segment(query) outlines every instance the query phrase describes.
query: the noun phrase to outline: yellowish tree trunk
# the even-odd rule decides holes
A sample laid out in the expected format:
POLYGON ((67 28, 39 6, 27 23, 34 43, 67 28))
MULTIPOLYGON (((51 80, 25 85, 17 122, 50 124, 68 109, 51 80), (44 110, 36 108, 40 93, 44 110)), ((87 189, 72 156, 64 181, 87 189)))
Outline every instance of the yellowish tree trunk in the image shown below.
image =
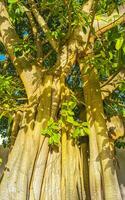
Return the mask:
POLYGON ((68 139, 68 133, 62 134, 62 145, 57 149, 53 149, 49 147, 47 138, 41 135, 42 130, 46 127, 48 120, 52 117, 56 119, 59 108, 61 93, 61 88, 60 80, 50 75, 46 75, 43 79, 42 84, 39 89, 35 94, 27 108, 22 114, 22 116, 19 122, 19 129, 17 137, 13 147, 10 153, 9 157, 4 173, 3 177, 0 184, 0 200, 46 200, 50 199, 55 200, 82 200, 86 199, 84 189, 82 166, 81 161, 80 154, 80 150, 78 146, 72 143, 71 139, 68 139))
POLYGON ((98 77, 97 71, 91 66, 87 66, 91 73, 83 74, 84 88, 84 94, 87 113, 87 120, 89 124, 90 132, 90 137, 89 135, 90 143, 90 178, 91 198, 94 194, 96 196, 92 199, 121 200, 121 196, 117 179, 116 171, 115 167, 113 163, 112 155, 110 149, 108 136, 105 118, 103 109, 103 105, 98 77))

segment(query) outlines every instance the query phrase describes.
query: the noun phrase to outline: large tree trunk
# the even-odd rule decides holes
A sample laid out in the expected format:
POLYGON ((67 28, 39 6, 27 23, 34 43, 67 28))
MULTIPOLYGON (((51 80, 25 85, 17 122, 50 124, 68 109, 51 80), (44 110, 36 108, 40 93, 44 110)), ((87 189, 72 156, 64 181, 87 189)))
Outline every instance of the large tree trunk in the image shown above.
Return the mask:
POLYGON ((104 117, 100 88, 99 87, 96 71, 92 71, 90 75, 84 76, 84 94, 86 103, 87 119, 89 123, 90 132, 89 141, 89 147, 90 157, 88 162, 88 144, 84 141, 81 147, 76 146, 69 137, 70 127, 62 127, 61 144, 59 148, 50 148, 48 144, 48 139, 41 135, 42 129, 46 128, 48 120, 52 117, 55 120, 57 120, 58 114, 63 96, 66 100, 66 95, 70 95, 65 92, 65 88, 64 79, 50 75, 47 75, 42 78, 42 83, 40 84, 38 89, 30 99, 29 104, 22 113, 17 121, 18 125, 15 123, 12 130, 17 137, 13 147, 10 153, 7 165, 4 172, 0 185, 0 200, 46 200, 50 199, 55 200, 88 200, 93 199, 102 200, 104 199, 109 200, 120 200, 121 198, 116 172, 109 146, 106 124, 104 117), (89 163, 89 172, 88 169, 88 165, 89 163))
POLYGON ((85 165, 81 161, 81 157, 80 150, 78 146, 73 144, 67 133, 62 134, 62 145, 57 149, 52 149, 49 147, 47 138, 41 135, 41 131, 45 128, 50 117, 57 118, 57 113, 58 113, 61 95, 61 84, 59 79, 50 75, 48 75, 43 78, 42 86, 37 93, 37 98, 35 94, 35 96, 27 107, 27 109, 23 112, 19 122, 19 128, 17 137, 13 147, 9 155, 8 162, 5 169, 3 177, 1 181, 0 188, 0 199, 3 200, 45 200, 51 199, 56 200, 71 200, 79 200, 86 199, 84 188, 83 177, 82 165, 85 165))
MULTIPOLYGON (((20 40, 14 28, 11 23, 4 1, 0 1, 0 8, 1 13, 0 18, 0 37, 24 85, 28 99, 28 104, 25 109, 21 114, 18 121, 15 116, 15 122, 12 129, 13 133, 12 143, 13 147, 9 155, 8 161, 0 185, 0 200, 85 200, 83 199, 90 200, 121 200, 121 196, 112 154, 109 143, 106 124, 104 116, 103 107, 98 77, 96 70, 87 66, 90 70, 91 74, 83 75, 84 89, 84 93, 87 117, 86 117, 89 124, 90 133, 89 140, 89 159, 88 156, 88 143, 84 142, 79 148, 70 138, 70 127, 62 126, 61 135, 61 145, 57 148, 50 148, 47 137, 41 135, 42 130, 46 128, 48 120, 51 118, 57 120, 62 101, 66 98, 65 87, 65 78, 71 68, 75 63, 79 55, 79 51, 87 54, 91 32, 91 28, 87 30, 87 34, 83 34, 80 28, 76 29, 68 42, 63 46, 59 52, 59 65, 55 71, 55 75, 47 75, 48 72, 41 69, 41 64, 38 62, 33 63, 28 60, 25 54, 20 57, 16 57, 14 51, 14 47, 20 40), (86 47, 84 48, 84 42, 86 42, 86 47), (60 73, 62 77, 58 77, 60 73)), ((32 11, 36 20, 45 33, 48 32, 46 23, 40 23, 44 21, 39 14, 35 5, 32 11)), ((93 1, 89 0, 83 9, 88 12, 90 11, 93 1)), ((52 37, 48 36, 48 40, 54 49, 58 50, 52 37)), ((29 1, 32 6, 33 1, 29 1)))

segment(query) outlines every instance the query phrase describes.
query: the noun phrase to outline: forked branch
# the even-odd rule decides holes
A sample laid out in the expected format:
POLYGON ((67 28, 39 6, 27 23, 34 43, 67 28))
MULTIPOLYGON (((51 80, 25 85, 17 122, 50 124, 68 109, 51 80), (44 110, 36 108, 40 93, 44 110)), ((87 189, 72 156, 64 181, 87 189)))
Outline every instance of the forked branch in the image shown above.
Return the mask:
POLYGON ((54 50, 58 51, 58 44, 56 40, 52 37, 51 32, 47 24, 44 19, 40 14, 34 0, 28 0, 28 2, 31 8, 33 14, 35 18, 39 25, 42 29, 46 35, 46 36, 48 39, 48 40, 54 49, 54 50))

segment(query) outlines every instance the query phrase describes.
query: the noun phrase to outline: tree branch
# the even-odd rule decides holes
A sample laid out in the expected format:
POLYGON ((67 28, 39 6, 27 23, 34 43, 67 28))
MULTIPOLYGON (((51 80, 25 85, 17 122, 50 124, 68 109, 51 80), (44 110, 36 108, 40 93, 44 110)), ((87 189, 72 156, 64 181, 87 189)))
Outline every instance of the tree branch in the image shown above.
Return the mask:
POLYGON ((40 14, 36 5, 34 1, 35 0, 28 0, 28 2, 31 8, 33 14, 35 18, 39 25, 42 29, 46 35, 46 36, 48 39, 48 40, 54 49, 54 50, 58 51, 58 46, 57 41, 53 38, 51 34, 50 35, 51 31, 50 32, 49 28, 47 24, 43 18, 40 14))
MULTIPOLYGON (((16 44, 20 42, 20 40, 15 30, 10 21, 8 13, 5 6, 3 2, 0 2, 0 30, 1 40, 5 47, 8 52, 12 62, 13 62, 15 66, 19 65, 16 63, 17 59, 15 55, 14 54, 14 46, 16 45, 18 45, 16 44)), ((22 66, 18 66, 18 72, 21 67, 22 66)), ((26 61, 26 66, 27 64, 27 59, 26 61)), ((19 58, 18 59, 19 61, 19 58)))
POLYGON ((14 45, 18 44, 20 40, 15 30, 10 21, 9 16, 4 3, 3 1, 0 1, 0 33, 2 40, 2 42, 6 49, 9 55, 11 60, 15 67, 25 87, 28 98, 35 92, 37 87, 38 87, 37 82, 39 76, 39 69, 35 66, 37 65, 32 65, 26 57, 25 55, 18 57, 17 58, 14 54, 14 45))
POLYGON ((69 41, 63 46, 61 51, 60 53, 59 60, 60 64, 59 62, 59 68, 58 65, 55 71, 56 74, 61 74, 62 77, 67 78, 65 77, 69 74, 70 70, 75 62, 76 62, 77 52, 76 39, 74 38, 74 34, 73 34, 69 41))
POLYGON ((36 48, 37 52, 37 57, 40 58, 42 54, 42 50, 41 46, 42 48, 42 43, 38 35, 38 31, 36 23, 32 14, 29 9, 28 9, 24 6, 22 6, 24 10, 25 11, 30 23, 32 30, 32 34, 33 32, 34 39, 36 46, 37 50, 36 48))
POLYGON ((83 12, 90 13, 91 10, 94 2, 94 0, 88 0, 84 5, 83 3, 82 10, 83 12))
POLYGON ((91 8, 92 12, 91 10, 92 14, 91 13, 92 17, 89 29, 88 36, 85 48, 84 47, 84 52, 86 52, 90 41, 91 35, 93 29, 93 25, 96 13, 96 8, 98 4, 98 0, 93 1, 93 4, 91 6, 91 8))
POLYGON ((91 33, 93 29, 93 25, 96 12, 95 14, 95 8, 98 2, 98 0, 89 0, 84 4, 82 6, 82 12, 87 14, 88 17, 91 16, 91 20, 90 25, 86 30, 86 35, 83 31, 83 28, 80 26, 77 27, 75 31, 75 37, 77 41, 77 47, 80 57, 82 57, 83 56, 84 58, 84 53, 85 55, 87 49, 88 49, 89 42, 91 37, 91 33))
POLYGON ((112 76, 105 82, 106 83, 101 86, 102 95, 102 99, 104 99, 110 95, 121 83, 124 79, 125 81, 125 69, 122 69, 118 74, 117 72, 116 76, 112 76))
POLYGON ((100 18, 98 21, 97 17, 94 21, 95 35, 98 36, 104 33, 114 27, 120 24, 125 22, 125 5, 121 5, 123 6, 120 6, 119 11, 119 13, 116 11, 113 12, 112 15, 108 16, 102 16, 98 18, 100 18))

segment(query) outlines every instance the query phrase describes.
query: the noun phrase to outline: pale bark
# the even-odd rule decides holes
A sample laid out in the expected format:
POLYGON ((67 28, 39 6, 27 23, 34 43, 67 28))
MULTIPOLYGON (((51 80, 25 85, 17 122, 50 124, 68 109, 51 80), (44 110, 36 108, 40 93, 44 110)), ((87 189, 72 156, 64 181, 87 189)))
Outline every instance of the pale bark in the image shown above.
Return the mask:
MULTIPOLYGON (((89 42, 89 35, 91 31, 87 30, 87 35, 83 34, 81 27, 78 27, 74 32, 71 38, 61 49, 59 57, 59 65, 56 69, 54 75, 50 74, 43 74, 36 64, 31 64, 24 54, 22 57, 16 58, 14 55, 14 45, 18 43, 19 39, 9 19, 9 16, 2 0, 0 3, 0 25, 0 34, 4 45, 9 54, 12 61, 24 84, 29 101, 26 109, 22 114, 20 123, 13 127, 13 133, 15 130, 17 137, 9 156, 8 162, 2 179, 0 185, 0 199, 3 200, 82 200, 90 200, 90 198, 94 200, 121 200, 121 197, 117 180, 115 167, 114 167, 108 139, 106 123, 104 117, 102 101, 97 71, 91 70, 91 74, 83 76, 85 102, 87 113, 87 119, 89 123, 90 134, 89 138, 90 158, 89 162, 85 156, 85 148, 81 154, 78 146, 72 143, 72 141, 69 137, 70 131, 70 127, 63 126, 61 132, 61 147, 52 150, 48 145, 48 139, 41 135, 42 129, 46 128, 48 120, 52 117, 54 120, 58 120, 58 113, 61 107, 61 103, 66 100, 70 93, 65 84, 65 79, 71 68, 76 63, 78 53, 84 50, 83 42, 89 42), (90 183, 85 176, 85 166, 89 163, 90 172, 89 171, 90 183), (77 52, 77 47, 79 51, 77 52)), ((29 4, 32 8, 33 15, 40 26, 46 34, 49 32, 48 26, 40 14, 34 1, 29 0, 29 4)), ((89 0, 83 8, 84 11, 90 12, 91 10, 93 1, 89 0)), ((58 50, 58 46, 55 40, 50 36, 48 39, 50 43, 55 50, 58 50)))
MULTIPOLYGON (((106 124, 104 116, 103 107, 101 96, 100 88, 98 79, 98 75, 95 69, 93 69, 89 75, 85 75, 83 76, 84 84, 84 89, 85 101, 87 108, 87 115, 88 115, 87 119, 89 123, 90 127, 90 141, 92 136, 93 138, 93 132, 92 128, 94 125, 95 132, 96 130, 97 144, 99 152, 97 156, 96 157, 96 161, 100 161, 101 165, 102 175, 102 184, 104 191, 104 197, 106 200, 110 199, 111 200, 115 199, 120 200, 121 196, 117 179, 115 166, 114 166, 110 150, 108 137, 107 132, 106 124)), ((91 150, 91 145, 90 147, 90 152, 91 150)))
POLYGON ((90 84, 86 77, 84 75, 84 83, 85 81, 84 89, 85 101, 87 108, 86 110, 87 114, 86 116, 89 123, 90 132, 89 139, 90 158, 89 164, 90 186, 91 199, 97 199, 101 200, 103 198, 102 193, 103 188, 102 183, 102 172, 99 157, 99 151, 97 143, 97 133, 94 124, 95 119, 92 117, 94 117, 92 112, 93 108, 91 104, 92 98, 93 98, 91 92, 91 86, 88 84, 90 84))
MULTIPOLYGON (((50 116, 51 96, 50 94, 49 99, 48 98, 48 93, 49 91, 48 84, 51 79, 51 76, 50 79, 46 79, 44 88, 42 92, 42 93, 48 101, 48 107, 44 107, 44 102, 43 96, 41 97, 40 110, 37 111, 38 113, 35 119, 35 113, 32 113, 32 110, 27 110, 24 114, 22 124, 22 129, 21 126, 14 146, 9 156, 9 159, 7 165, 7 169, 8 169, 3 177, 0 187, 1 193, 0 192, 1 199, 24 199, 29 198, 30 192, 32 195, 32 184, 35 188, 37 181, 40 185, 39 179, 34 179, 34 176, 38 177, 38 176, 35 170, 36 168, 39 172, 39 168, 36 167, 35 169, 35 165, 39 165, 39 152, 40 150, 45 152, 45 154, 42 154, 43 158, 42 160, 45 166, 46 161, 46 157, 48 149, 48 145, 47 141, 43 143, 44 136, 40 136, 42 129, 46 124, 50 116), (36 125, 32 126, 32 123, 34 119, 36 120, 35 124, 36 125), (6 190, 6 195, 4 195, 4 190, 6 190), (44 113, 45 111, 47 115, 43 115, 44 113), (40 147, 43 146, 43 149, 40 147), (44 144, 46 145, 41 145, 44 144)), ((44 174, 44 168, 40 168, 42 170, 41 175, 41 180, 42 178, 42 174, 44 174)), ((36 190, 36 195, 39 194, 39 190, 36 190)))
POLYGON ((12 149, 10 153, 6 169, 0 185, 0 199, 3 200, 9 199, 7 200, 27 200, 25 199, 34 200, 46 200, 50 199, 55 200, 62 200, 66 199, 81 200, 85 199, 85 195, 84 191, 82 167, 81 166, 80 151, 77 146, 74 146, 71 142, 66 139, 65 144, 67 144, 66 150, 67 158, 65 162, 66 163, 62 162, 63 153, 63 149, 59 148, 58 150, 49 148, 47 138, 41 135, 41 131, 45 128, 50 117, 57 119, 56 115, 59 108, 60 96, 61 98, 60 92, 62 92, 60 87, 62 86, 59 79, 53 79, 53 76, 49 75, 45 75, 42 82, 44 84, 39 89, 39 103, 36 107, 27 109, 22 116, 22 120, 16 140, 12 149), (65 180, 65 187, 66 188, 62 188, 61 184, 63 177, 65 180), (62 191, 66 190, 66 197, 62 199, 62 191), (65 168, 67 174, 62 173, 65 168), (58 88, 55 88, 55 84, 57 84, 58 88))

